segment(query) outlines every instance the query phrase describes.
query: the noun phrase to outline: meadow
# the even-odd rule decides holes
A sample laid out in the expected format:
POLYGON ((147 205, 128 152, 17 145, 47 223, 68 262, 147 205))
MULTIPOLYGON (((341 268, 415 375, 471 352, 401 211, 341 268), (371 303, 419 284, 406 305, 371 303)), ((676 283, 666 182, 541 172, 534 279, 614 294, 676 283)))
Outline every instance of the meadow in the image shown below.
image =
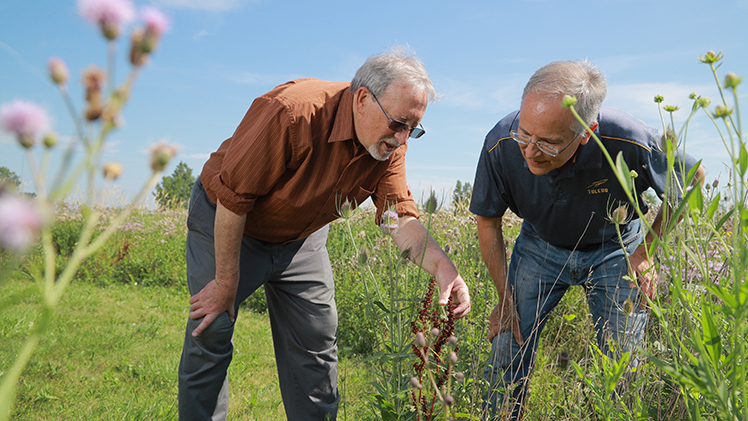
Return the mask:
MULTIPOLYGON (((58 175, 49 173, 50 150, 57 145, 57 134, 44 132, 47 118, 41 107, 20 100, 0 108, 0 120, 26 150, 36 185, 34 201, 1 186, 0 284, 0 420, 177 420, 177 373, 189 300, 185 284, 186 211, 169 209, 150 211, 137 206, 160 178, 178 148, 161 143, 150 152, 151 177, 128 206, 102 207, 97 192, 106 191, 123 172, 122 164, 100 162, 107 137, 120 123, 119 115, 128 100, 134 82, 169 22, 158 10, 149 9, 129 40, 130 72, 121 85, 94 66, 84 72, 86 96, 79 115, 67 90, 69 73, 62 59, 49 61, 50 78, 59 89, 75 124, 79 143, 66 149, 58 175), (84 187, 87 196, 79 204, 68 199, 74 186, 84 187), (71 158, 77 146, 84 156, 78 162, 71 158)), ((529 420, 747 420, 748 414, 748 215, 746 180, 748 153, 742 134, 737 87, 743 79, 732 72, 720 77, 717 72, 723 55, 710 51, 698 60, 708 65, 721 93, 715 103, 694 93, 686 124, 676 132, 671 115, 679 110, 654 97, 663 114, 662 147, 672 174, 676 152, 685 149, 689 120, 697 115, 712 122, 730 157, 726 180, 707 181, 702 188, 682 188, 691 184, 693 171, 684 179, 670 176, 667 197, 673 197, 669 231, 648 247, 660 280, 656 300, 646 302, 649 315, 645 344, 633 353, 606 355, 598 351, 583 289, 573 288, 554 311, 543 332, 530 385, 526 415, 529 420)), ((372 208, 356 209, 332 224, 327 245, 335 277, 339 325, 339 420, 481 420, 482 398, 488 389, 482 377, 490 347, 487 341, 488 316, 496 301, 495 288, 481 259, 474 216, 467 211, 469 194, 451 202, 431 196, 420 204, 424 224, 457 267, 470 288, 473 309, 467 317, 454 321, 450 309, 435 305, 432 280, 375 225, 372 208)), ((264 295, 261 288, 242 305, 235 334, 235 353, 231 367, 229 420, 284 420, 264 295)), ((108 43, 108 74, 112 77, 119 23, 85 12, 84 17, 98 27, 108 43)), ((620 157, 607 157, 619 181, 636 205, 635 177, 620 157)), ((503 226, 508 256, 522 221, 506 214, 503 226)), ((576 99, 565 97, 562 105, 572 107, 576 99)))
MULTIPOLYGON (((182 210, 137 211, 119 228, 112 240, 84 262, 66 293, 47 332, 22 375, 12 420, 176 420, 176 377, 187 314, 184 255, 186 213, 182 210)), ((405 258, 373 222, 373 209, 365 207, 332 224, 328 244, 335 277, 340 324, 338 333, 341 359, 339 386, 342 398, 339 418, 345 420, 416 419, 409 382, 418 360, 410 345, 416 340, 409 323, 416 318, 429 284, 429 276, 405 258)), ((528 420, 641 419, 665 420, 692 419, 677 380, 650 361, 613 379, 613 385, 628 383, 628 392, 615 398, 596 390, 610 382, 612 363, 594 352, 594 336, 583 290, 577 288, 568 293, 545 328, 531 385, 528 420), (602 410, 604 401, 611 406, 607 417, 602 410)), ((481 375, 490 346, 486 340, 488 317, 495 301, 494 287, 480 258, 475 221, 462 202, 422 217, 468 282, 474 305, 469 317, 455 321, 453 334, 458 340, 458 359, 452 373, 464 373, 462 382, 450 381, 455 402, 448 415, 461 419, 479 419, 481 397, 485 390, 481 375)), ((234 360, 230 369, 231 391, 230 420, 284 420, 263 293, 260 289, 242 306, 236 331, 234 360)), ((4 280, 0 319, 0 373, 6 370, 39 316, 41 294, 31 274, 42 266, 41 250, 35 250, 4 280)), ((59 206, 53 236, 61 267, 85 221, 74 206, 59 206)), ((662 323, 652 316, 648 330, 647 351, 662 358, 673 351, 662 323)), ((687 337, 697 322, 684 312, 677 312, 667 320, 678 320, 679 336, 687 337)), ((662 270, 661 301, 664 309, 672 302, 672 277, 662 270)), ((508 214, 505 225, 509 251, 522 221, 508 214)), ((710 405, 699 405, 700 419, 724 419, 710 405)), ((704 298, 703 289, 688 299, 697 300, 704 298)), ((100 225, 107 225, 106 211, 100 225)), ((437 410, 433 419, 443 419, 437 410)))

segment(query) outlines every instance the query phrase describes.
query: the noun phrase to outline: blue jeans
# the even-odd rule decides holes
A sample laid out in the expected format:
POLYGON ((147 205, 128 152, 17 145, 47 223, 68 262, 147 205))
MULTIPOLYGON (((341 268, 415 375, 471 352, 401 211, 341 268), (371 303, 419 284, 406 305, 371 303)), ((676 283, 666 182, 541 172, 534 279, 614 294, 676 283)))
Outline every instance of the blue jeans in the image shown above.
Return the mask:
MULTIPOLYGON (((485 405, 486 413, 496 417, 502 403, 509 405, 506 409, 510 419, 518 419, 521 415, 529 378, 535 358, 540 335, 549 315, 570 287, 580 285, 584 287, 597 336, 598 345, 603 352, 609 353, 609 340, 614 340, 619 352, 632 352, 643 343, 647 312, 638 309, 639 288, 630 288, 627 281, 621 278, 628 273, 624 252, 617 238, 598 245, 584 247, 578 250, 570 250, 553 246, 539 238, 531 226, 525 222, 514 246, 508 271, 508 282, 512 290, 520 319, 520 327, 525 343, 521 348, 515 340, 511 331, 502 332, 493 339, 491 354, 484 376, 491 386, 485 405), (624 312, 624 303, 628 298, 634 303, 634 312, 628 315, 624 312)), ((642 240, 639 220, 633 220, 622 234, 624 244, 630 256, 642 240)))

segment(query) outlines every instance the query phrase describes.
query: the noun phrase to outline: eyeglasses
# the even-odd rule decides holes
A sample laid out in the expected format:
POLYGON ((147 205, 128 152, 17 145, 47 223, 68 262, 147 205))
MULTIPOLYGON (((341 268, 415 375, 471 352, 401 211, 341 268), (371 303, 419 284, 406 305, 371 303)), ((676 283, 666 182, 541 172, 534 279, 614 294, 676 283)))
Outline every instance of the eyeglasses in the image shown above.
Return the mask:
POLYGON ((525 145, 533 144, 542 152, 552 157, 556 157, 558 155, 571 145, 574 141, 582 132, 578 133, 565 147, 560 150, 554 146, 551 145, 546 142, 542 141, 532 142, 530 136, 514 131, 510 131, 510 135, 513 140, 520 144, 525 145))
POLYGON ((376 97, 373 92, 370 91, 372 95, 382 111, 389 122, 388 128, 392 131, 398 133, 408 130, 409 132, 409 137, 416 139, 421 137, 426 131, 422 128, 416 127, 412 127, 402 121, 391 119, 386 112, 376 97))

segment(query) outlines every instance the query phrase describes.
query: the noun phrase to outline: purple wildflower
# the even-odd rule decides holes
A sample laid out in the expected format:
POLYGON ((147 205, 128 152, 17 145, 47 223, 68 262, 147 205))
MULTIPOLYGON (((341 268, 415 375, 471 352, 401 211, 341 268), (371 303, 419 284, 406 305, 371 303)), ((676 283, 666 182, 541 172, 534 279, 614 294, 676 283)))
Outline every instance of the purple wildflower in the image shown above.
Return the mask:
POLYGON ((399 226, 398 223, 399 219, 398 212, 391 210, 386 210, 382 215, 382 222, 380 225, 381 230, 385 233, 389 234, 393 233, 398 230, 399 226))
POLYGON ((17 100, 9 104, 3 105, 0 109, 0 124, 6 130, 15 133, 18 137, 19 142, 25 147, 29 147, 33 145, 35 137, 48 126, 48 121, 47 115, 44 109, 34 103, 17 100))
POLYGON ((140 9, 140 16, 144 23, 146 24, 147 30, 152 31, 159 35, 170 29, 170 21, 166 15, 160 10, 154 7, 145 6, 140 9))
POLYGON ((132 3, 128 0, 79 0, 78 5, 79 13, 87 20, 92 23, 100 26, 105 37, 110 40, 114 39, 118 36, 122 26, 133 20, 135 13, 132 3))
POLYGON ((27 200, 9 194, 0 195, 0 246, 19 253, 24 251, 31 245, 42 226, 42 217, 38 210, 27 200))

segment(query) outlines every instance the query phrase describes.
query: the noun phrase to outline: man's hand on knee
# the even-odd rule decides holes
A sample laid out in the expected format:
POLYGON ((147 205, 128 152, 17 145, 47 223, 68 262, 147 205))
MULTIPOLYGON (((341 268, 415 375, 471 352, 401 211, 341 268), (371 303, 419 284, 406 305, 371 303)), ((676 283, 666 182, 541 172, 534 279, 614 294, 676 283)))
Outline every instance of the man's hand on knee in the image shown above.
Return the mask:
POLYGON ((236 296, 236 287, 225 287, 213 280, 204 287, 201 291, 190 298, 190 310, 189 317, 194 320, 204 318, 198 327, 193 330, 192 336, 196 337, 210 325, 218 316, 224 312, 228 312, 229 318, 232 322, 235 320, 235 313, 234 304, 236 296))

